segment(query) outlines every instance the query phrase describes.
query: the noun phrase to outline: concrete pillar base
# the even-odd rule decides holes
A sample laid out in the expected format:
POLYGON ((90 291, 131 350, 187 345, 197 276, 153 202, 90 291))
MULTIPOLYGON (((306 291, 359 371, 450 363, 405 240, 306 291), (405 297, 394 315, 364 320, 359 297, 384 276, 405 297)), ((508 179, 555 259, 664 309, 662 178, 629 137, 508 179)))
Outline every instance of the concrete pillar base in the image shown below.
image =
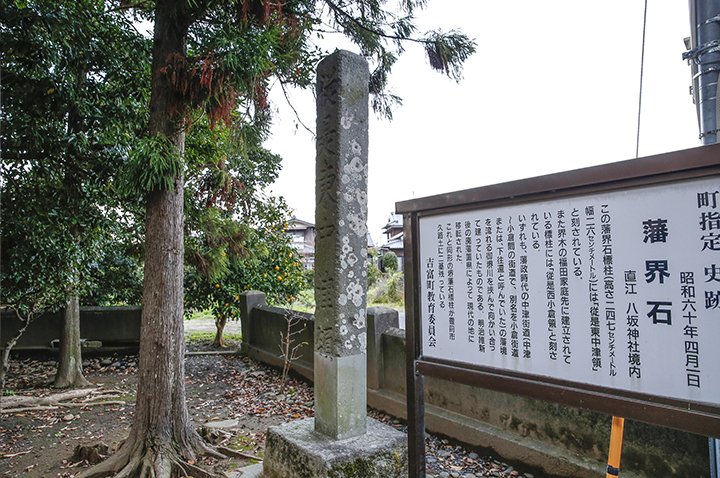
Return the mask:
POLYGON ((367 433, 342 440, 335 440, 314 431, 314 419, 306 419, 268 428, 262 478, 394 478, 407 477, 407 435, 394 428, 372 419, 367 420, 367 433))
POLYGON ((367 355, 359 354, 337 357, 328 356, 315 351, 314 356, 315 423, 316 431, 336 440, 341 440, 366 433, 367 407, 366 383, 367 371, 367 355))

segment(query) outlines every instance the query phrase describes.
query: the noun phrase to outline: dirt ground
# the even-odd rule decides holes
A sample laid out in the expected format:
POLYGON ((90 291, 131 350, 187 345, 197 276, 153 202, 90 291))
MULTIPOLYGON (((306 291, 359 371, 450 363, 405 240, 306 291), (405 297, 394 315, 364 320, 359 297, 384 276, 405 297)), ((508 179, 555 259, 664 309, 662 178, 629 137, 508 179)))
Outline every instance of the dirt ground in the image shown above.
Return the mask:
MULTIPOLYGON (((103 443, 114 449, 127 436, 132 419, 137 379, 137 356, 114 356, 91 357, 85 361, 86 378, 102 390, 118 392, 112 401, 120 401, 126 404, 60 407, 53 409, 0 415, 0 476, 9 478, 22 477, 72 477, 88 464, 73 456, 76 446, 103 443)), ((312 393, 306 384, 290 378, 284 395, 277 394, 279 379, 276 371, 263 368, 236 355, 199 355, 186 358, 186 382, 189 410, 196 426, 208 425, 201 431, 210 442, 261 457, 264 446, 264 433, 268 426, 312 415, 312 393)), ((7 388, 18 394, 36 396, 52 395, 58 392, 48 386, 54 375, 55 361, 48 357, 13 359, 7 388)), ((219 471, 228 472, 251 460, 230 459, 219 462, 210 461, 204 464, 219 471)))
MULTIPOLYGON (((137 356, 116 354, 87 357, 84 361, 85 376, 102 391, 113 392, 112 403, 104 405, 75 405, 0 415, 0 478, 31 478, 72 477, 88 466, 87 461, 73 456, 77 445, 107 444, 111 452, 127 436, 133 414, 137 380, 137 356)), ((189 410, 195 424, 209 442, 262 459, 265 432, 269 426, 313 416, 313 386, 292 376, 281 392, 279 371, 262 365, 236 354, 213 355, 188 355, 186 359, 186 385, 189 410)), ((540 474, 521 471, 479 450, 470 450, 441 438, 428 436, 428 475, 470 477, 541 478, 540 474)), ((43 396, 59 393, 48 385, 54 377, 56 364, 54 356, 33 356, 13 358, 8 377, 7 389, 18 395, 43 396)), ((230 477, 237 468, 254 461, 238 457, 220 461, 202 460, 202 466, 230 477)), ((371 410, 371 416, 404 431, 404 425, 397 420, 371 410)), ((205 351, 209 349, 207 344, 191 344, 188 350, 205 351)))

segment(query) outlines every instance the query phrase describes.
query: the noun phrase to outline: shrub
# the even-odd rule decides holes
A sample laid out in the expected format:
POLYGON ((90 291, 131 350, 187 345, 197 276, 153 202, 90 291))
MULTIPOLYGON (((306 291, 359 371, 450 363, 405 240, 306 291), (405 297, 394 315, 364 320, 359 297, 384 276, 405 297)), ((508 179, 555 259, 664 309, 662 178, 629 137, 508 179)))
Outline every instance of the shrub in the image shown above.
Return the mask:
POLYGON ((375 263, 371 261, 368 266, 368 274, 367 278, 368 282, 368 287, 371 287, 375 285, 379 279, 381 275, 381 273, 378 267, 375 263))
POLYGON ((396 273, 392 273, 387 282, 387 290, 386 295, 388 303, 401 303, 404 295, 403 278, 402 274, 396 273))
POLYGON ((392 273, 398 271, 398 259, 395 253, 391 251, 387 251, 382 257, 382 265, 385 272, 392 273))
POLYGON ((305 269, 303 273, 304 278, 305 282, 303 289, 310 288, 310 289, 314 288, 314 278, 315 274, 314 273, 314 269, 305 269))
POLYGON ((391 304, 402 305, 404 297, 404 278, 402 274, 397 272, 392 274, 382 274, 374 286, 369 290, 368 297, 369 304, 391 304))

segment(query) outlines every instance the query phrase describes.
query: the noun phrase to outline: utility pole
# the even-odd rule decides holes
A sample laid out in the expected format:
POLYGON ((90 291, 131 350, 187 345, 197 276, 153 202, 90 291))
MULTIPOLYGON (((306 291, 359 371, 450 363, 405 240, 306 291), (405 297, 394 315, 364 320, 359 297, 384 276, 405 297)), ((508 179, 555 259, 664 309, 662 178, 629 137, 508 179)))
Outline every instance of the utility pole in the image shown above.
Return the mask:
MULTIPOLYGON (((699 128, 699 136, 703 145, 713 144, 717 142, 718 136, 718 122, 720 102, 718 100, 718 78, 720 74, 720 0, 689 0, 691 34, 689 50, 683 54, 683 59, 690 60, 692 71, 692 92, 697 111, 699 128)), ((710 478, 720 478, 720 441, 716 438, 709 438, 710 478)))
POLYGON ((720 0, 690 0, 690 12, 691 34, 689 50, 683 54, 683 58, 690 60, 693 76, 692 92, 697 111, 700 134, 700 138, 703 145, 716 143, 718 136, 718 109, 720 105, 718 101, 718 79, 720 72, 720 0))

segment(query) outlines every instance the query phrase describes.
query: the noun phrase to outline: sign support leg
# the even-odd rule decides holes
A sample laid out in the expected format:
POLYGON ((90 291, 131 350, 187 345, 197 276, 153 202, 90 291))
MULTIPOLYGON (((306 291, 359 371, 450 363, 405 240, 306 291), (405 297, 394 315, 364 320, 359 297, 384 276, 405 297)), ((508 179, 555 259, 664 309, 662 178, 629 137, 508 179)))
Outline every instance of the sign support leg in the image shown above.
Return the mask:
POLYGON ((404 259, 405 283, 406 323, 406 381, 407 403, 408 443, 408 464, 409 478, 426 478, 425 468, 424 381, 423 376, 418 371, 416 365, 422 354, 422 336, 418 318, 419 313, 418 254, 413 238, 416 234, 418 221, 417 215, 404 215, 404 244, 406 253, 404 259))
POLYGON ((620 465, 624 428, 624 418, 613 416, 611 432, 606 478, 614 478, 619 476, 620 472, 620 465))
POLYGON ((408 370, 408 404, 413 403, 408 409, 408 444, 409 478, 425 478, 425 447, 424 404, 424 394, 423 377, 415 371, 414 360, 412 360, 413 364, 412 368, 408 370))
POLYGON ((716 438, 709 438, 710 469, 710 474, 711 478, 720 478, 720 439, 716 438))

